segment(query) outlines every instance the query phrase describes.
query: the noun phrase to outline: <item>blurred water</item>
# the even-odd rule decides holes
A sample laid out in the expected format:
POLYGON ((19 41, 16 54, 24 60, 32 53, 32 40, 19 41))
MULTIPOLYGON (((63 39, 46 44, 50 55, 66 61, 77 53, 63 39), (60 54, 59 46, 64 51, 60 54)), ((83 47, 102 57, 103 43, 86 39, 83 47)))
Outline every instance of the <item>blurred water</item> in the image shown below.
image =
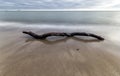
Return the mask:
POLYGON ((110 11, 112 12, 108 11, 107 12, 103 11, 100 11, 102 12, 96 11, 97 12, 93 11, 0 11, 0 22, 18 22, 23 23, 38 24, 36 23, 40 24, 38 23, 42 24, 40 23, 45 24, 43 23, 48 24, 59 24, 57 23, 62 24, 74 24, 89 25, 100 25, 98 24, 103 25, 119 25, 120 23, 120 12, 110 11))

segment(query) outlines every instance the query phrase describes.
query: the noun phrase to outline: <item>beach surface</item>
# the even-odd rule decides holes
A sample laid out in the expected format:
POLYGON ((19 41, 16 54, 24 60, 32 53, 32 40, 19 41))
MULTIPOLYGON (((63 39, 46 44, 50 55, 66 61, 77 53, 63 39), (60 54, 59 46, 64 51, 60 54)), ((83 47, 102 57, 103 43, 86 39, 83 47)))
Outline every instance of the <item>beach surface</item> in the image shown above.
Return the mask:
POLYGON ((61 29, 59 28, 44 28, 22 27, 4 26, 0 26, 0 76, 120 76, 120 27, 118 26, 84 26, 86 27, 81 26, 74 28, 66 28, 62 27, 61 29), (51 37, 46 40, 38 40, 34 39, 31 37, 22 33, 23 30, 30 31, 32 31, 36 33, 41 34, 49 32, 76 32, 74 31, 80 32, 84 32, 93 33, 101 36, 105 38, 105 40, 103 41, 99 41, 93 38, 89 37, 66 38, 64 37, 51 37))

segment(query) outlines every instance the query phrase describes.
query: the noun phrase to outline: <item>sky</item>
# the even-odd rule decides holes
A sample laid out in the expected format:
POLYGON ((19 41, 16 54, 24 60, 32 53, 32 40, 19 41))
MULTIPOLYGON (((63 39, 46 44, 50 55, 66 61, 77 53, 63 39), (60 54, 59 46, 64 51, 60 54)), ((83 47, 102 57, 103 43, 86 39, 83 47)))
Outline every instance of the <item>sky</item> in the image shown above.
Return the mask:
POLYGON ((120 0, 0 0, 0 9, 119 9, 120 7, 120 0))

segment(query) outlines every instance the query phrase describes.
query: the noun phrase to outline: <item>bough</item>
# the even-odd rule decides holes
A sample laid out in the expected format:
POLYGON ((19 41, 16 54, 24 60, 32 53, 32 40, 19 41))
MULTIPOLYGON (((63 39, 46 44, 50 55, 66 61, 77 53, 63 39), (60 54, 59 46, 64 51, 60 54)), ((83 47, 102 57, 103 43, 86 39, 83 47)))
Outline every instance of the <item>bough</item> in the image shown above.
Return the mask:
POLYGON ((102 41, 103 39, 104 41, 104 38, 100 36, 90 33, 80 32, 67 33, 61 32, 63 33, 59 32, 55 32, 47 33, 40 35, 37 34, 30 31, 29 32, 27 31, 23 31, 24 34, 27 34, 31 36, 36 39, 45 39, 50 36, 64 36, 68 37, 81 36, 86 36, 93 37, 97 39, 102 41))

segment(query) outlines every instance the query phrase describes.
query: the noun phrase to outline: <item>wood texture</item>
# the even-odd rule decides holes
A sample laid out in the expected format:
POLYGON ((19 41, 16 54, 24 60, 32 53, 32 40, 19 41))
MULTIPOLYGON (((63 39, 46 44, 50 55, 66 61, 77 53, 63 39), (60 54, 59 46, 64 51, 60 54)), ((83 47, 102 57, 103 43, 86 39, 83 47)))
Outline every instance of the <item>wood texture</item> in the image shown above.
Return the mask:
POLYGON ((46 39, 47 37, 54 36, 64 36, 68 37, 81 36, 93 37, 97 39, 102 41, 103 39, 104 41, 104 38, 100 36, 94 34, 82 32, 78 32, 68 33, 62 32, 64 33, 58 32, 53 32, 47 33, 40 35, 37 34, 30 31, 29 32, 27 31, 23 31, 24 34, 27 34, 31 36, 36 39, 46 39))

